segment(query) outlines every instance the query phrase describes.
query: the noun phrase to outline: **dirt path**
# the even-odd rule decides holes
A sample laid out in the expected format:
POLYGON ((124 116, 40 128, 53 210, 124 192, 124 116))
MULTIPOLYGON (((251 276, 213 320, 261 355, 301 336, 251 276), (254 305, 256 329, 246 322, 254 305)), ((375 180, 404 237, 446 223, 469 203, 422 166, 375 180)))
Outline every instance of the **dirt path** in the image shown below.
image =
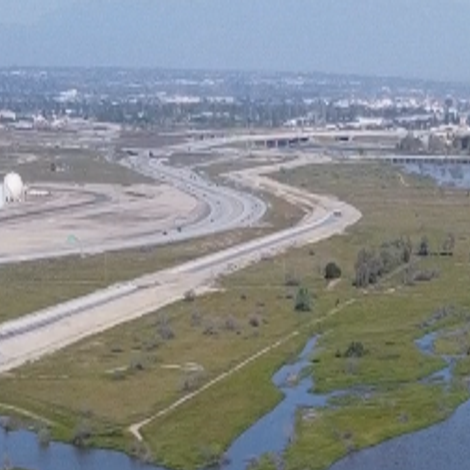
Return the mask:
POLYGON ((138 423, 131 425, 128 429, 131 434, 139 441, 143 440, 140 430, 154 420, 159 418, 167 414, 200 395, 200 394, 222 381, 226 379, 238 371, 241 370, 261 357, 284 344, 291 339, 297 336, 300 332, 294 331, 275 343, 259 351, 237 365, 208 382, 199 389, 186 395, 158 413, 138 423))
MULTIPOLYGON (((237 365, 208 382, 199 389, 186 395, 169 406, 165 408, 156 414, 146 419, 131 425, 127 430, 139 441, 143 441, 141 429, 157 419, 162 417, 186 403, 192 400, 210 388, 221 382, 246 367, 275 349, 286 343, 300 334, 299 330, 295 330, 281 339, 259 351, 237 365)), ((353 298, 334 308, 327 313, 324 317, 316 319, 306 325, 304 329, 309 328, 324 321, 332 316, 337 314, 347 307, 353 304, 357 299, 353 298)))
POLYGON ((4 403, 0 403, 0 410, 2 409, 16 413, 25 417, 30 418, 36 421, 39 421, 49 426, 53 426, 55 423, 43 417, 22 408, 4 403))
POLYGON ((409 184, 405 181, 404 176, 400 173, 398 173, 398 176, 401 183, 404 187, 409 187, 409 184))

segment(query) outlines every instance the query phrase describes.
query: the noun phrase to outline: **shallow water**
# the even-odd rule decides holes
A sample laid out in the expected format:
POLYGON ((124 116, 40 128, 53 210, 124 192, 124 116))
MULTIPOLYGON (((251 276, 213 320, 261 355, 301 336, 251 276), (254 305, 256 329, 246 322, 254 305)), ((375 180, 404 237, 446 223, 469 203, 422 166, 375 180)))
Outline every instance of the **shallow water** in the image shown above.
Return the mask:
POLYGON ((296 413, 299 408, 321 408, 326 406, 330 398, 345 394, 345 392, 335 392, 328 394, 317 394, 312 392, 314 384, 310 373, 301 380, 295 381, 295 378, 301 377, 302 371, 310 365, 310 357, 318 340, 316 336, 309 341, 300 355, 296 363, 282 367, 273 377, 273 383, 285 394, 282 402, 270 412, 263 417, 237 439, 233 443, 227 453, 230 463, 223 469, 232 470, 239 470, 245 468, 248 460, 266 454, 281 454, 287 447, 294 431, 296 413))
MULTIPOLYGON (((325 395, 310 393, 313 387, 313 382, 310 374, 299 380, 302 372, 310 363, 310 358, 317 341, 316 337, 309 340, 295 363, 283 367, 272 377, 273 383, 284 393, 284 399, 270 412, 263 417, 233 442, 226 454, 229 460, 224 470, 240 470, 246 467, 250 460, 267 453, 281 453, 288 445, 294 429, 296 411, 299 407, 314 408, 326 406, 329 398, 343 394, 341 392, 325 395)), ((23 431, 7 433, 3 431, 0 434, 0 452, 8 455, 13 465, 36 470, 151 470, 165 470, 158 467, 144 466, 121 453, 102 450, 82 451, 70 445, 55 443, 46 448, 41 448, 34 433, 23 431)))
POLYGON ((0 457, 5 459, 6 455, 13 466, 34 470, 164 470, 157 467, 145 466, 131 459, 123 453, 101 450, 81 450, 69 445, 58 443, 52 443, 47 447, 39 447, 37 436, 31 432, 25 431, 5 432, 3 429, 0 433, 0 457))
POLYGON ((398 437, 374 447, 350 455, 331 467, 330 470, 465 470, 470 468, 470 400, 457 409, 451 418, 441 423, 414 433, 398 437))
MULTIPOLYGON (((470 400, 458 408, 449 419, 424 430, 397 437, 371 448, 359 451, 344 458, 332 466, 329 470, 464 470, 470 467, 470 400)), ((448 366, 428 377, 423 381, 434 381, 438 380, 448 384, 451 380, 455 358, 448 356, 442 356, 448 366)), ((434 344, 439 334, 438 332, 432 332, 415 341, 418 348, 425 354, 434 355, 434 344)))
MULTIPOLYGON (((274 374, 272 381, 284 395, 283 400, 271 411, 264 416, 234 441, 227 452, 228 462, 222 469, 227 470, 243 470, 251 459, 258 458, 266 453, 281 455, 288 445, 293 435, 296 415, 299 408, 313 409, 325 407, 331 398, 356 393, 354 390, 333 392, 328 394, 317 394, 312 391, 314 384, 310 373, 302 374, 311 363, 310 359, 319 338, 315 337, 309 340, 295 363, 284 366, 274 374)), ((10 432, 0 431, 0 457, 7 455, 13 465, 33 470, 166 470, 160 467, 144 465, 121 453, 103 450, 81 450, 67 444, 53 443, 47 448, 39 447, 36 434, 26 431, 10 432)), ((457 423, 451 425, 470 436, 470 401, 457 410, 456 414, 448 421, 427 430, 394 439, 371 449, 364 450, 347 457, 333 466, 330 470, 387 470, 391 469, 416 470, 442 470, 443 466, 429 467, 427 440, 449 439, 449 423, 457 423)), ((430 333, 415 341, 418 348, 425 354, 433 355, 437 333, 430 333)), ((449 383, 452 377, 452 358, 446 358, 447 366, 423 380, 439 380, 449 383)), ((448 461, 448 453, 460 448, 461 437, 450 446, 445 445, 444 455, 438 455, 437 462, 448 461)), ((445 470, 462 470, 462 460, 457 459, 453 465, 445 470)), ((465 459, 470 459, 470 437, 466 443, 465 459)), ((437 444, 430 447, 435 454, 437 444)), ((451 437, 456 440, 458 432, 451 437)))

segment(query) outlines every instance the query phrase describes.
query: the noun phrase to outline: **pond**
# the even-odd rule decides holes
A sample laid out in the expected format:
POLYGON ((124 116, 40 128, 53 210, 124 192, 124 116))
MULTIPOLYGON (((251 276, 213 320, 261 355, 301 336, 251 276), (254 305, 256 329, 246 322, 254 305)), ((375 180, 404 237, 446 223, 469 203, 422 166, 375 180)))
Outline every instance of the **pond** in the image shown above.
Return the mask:
MULTIPOLYGON (((257 458, 266 453, 280 454, 286 448, 293 433, 296 412, 299 407, 313 408, 326 406, 329 398, 343 394, 339 392, 325 395, 310 393, 313 387, 312 374, 302 374, 309 364, 317 340, 315 336, 309 340, 295 363, 284 366, 273 376, 273 383, 283 392, 284 398, 278 405, 235 440, 226 453, 227 463, 223 468, 227 470, 239 470, 245 468, 253 458, 257 458)), ((33 470, 62 470, 66 469, 95 470, 163 470, 162 468, 142 465, 124 454, 105 450, 92 450, 84 451, 67 444, 54 443, 45 448, 39 446, 37 437, 33 432, 23 431, 7 433, 3 430, 0 434, 0 451, 7 455, 13 465, 33 470)))
MULTIPOLYGON (((315 413, 315 409, 327 406, 330 398, 363 392, 357 390, 339 391, 327 394, 313 393, 314 383, 309 368, 318 337, 313 337, 307 343, 295 362, 284 366, 273 375, 273 382, 283 394, 284 398, 275 408, 260 419, 234 441, 226 453, 227 463, 223 466, 223 470, 240 470, 246 468, 250 461, 266 454, 281 456, 293 435, 297 410, 304 408, 306 413, 315 413)), ((460 407, 449 420, 425 430, 397 438, 374 447, 353 454, 333 465, 330 470, 386 470, 390 469, 423 470, 443 469, 445 464, 446 470, 461 470, 470 459, 470 446, 464 436, 470 436, 470 401, 460 407)), ((47 447, 41 447, 35 434, 28 431, 5 432, 0 431, 0 451, 15 466, 33 470, 139 470, 166 470, 160 467, 144 465, 121 453, 103 450, 81 450, 67 444, 52 443, 47 447)), ((438 333, 429 333, 416 341, 417 347, 425 354, 434 354, 434 344, 438 333)), ((453 359, 445 357, 446 367, 426 379, 448 383, 452 376, 453 359)))
POLYGON ((36 434, 24 430, 9 432, 2 430, 0 434, 0 457, 9 461, 13 466, 30 470, 163 470, 156 467, 146 466, 134 461, 124 454, 116 452, 101 450, 82 450, 70 445, 59 443, 52 443, 47 447, 40 447, 36 434))

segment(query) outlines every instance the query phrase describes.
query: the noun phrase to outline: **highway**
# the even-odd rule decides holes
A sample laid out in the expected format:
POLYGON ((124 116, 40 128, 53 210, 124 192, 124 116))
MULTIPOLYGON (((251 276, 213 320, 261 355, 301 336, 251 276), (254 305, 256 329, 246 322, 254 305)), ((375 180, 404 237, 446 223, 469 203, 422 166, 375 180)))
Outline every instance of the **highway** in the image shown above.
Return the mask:
POLYGON ((184 168, 174 168, 165 164, 160 160, 147 157, 144 153, 137 157, 130 157, 127 162, 121 162, 142 174, 168 183, 204 202, 210 209, 205 217, 190 225, 185 226, 186 236, 192 237, 221 232, 240 227, 248 227, 261 220, 267 209, 266 204, 260 199, 244 192, 237 191, 228 187, 215 184, 205 179, 190 169, 184 168))
MULTIPOLYGON (((343 232, 346 228, 360 219, 361 215, 354 207, 332 198, 314 195, 297 188, 292 188, 270 180, 261 173, 269 172, 268 167, 237 172, 237 180, 244 181, 246 185, 256 187, 261 185, 298 203, 310 207, 310 211, 299 225, 205 256, 193 261, 96 292, 90 295, 64 303, 0 325, 0 372, 8 371, 60 349, 81 339, 152 312, 183 298, 187 291, 194 290, 199 294, 211 289, 217 277, 259 261, 266 256, 272 256, 292 247, 321 240, 343 232)), ((191 180, 190 191, 205 191, 208 199, 215 198, 214 205, 232 205, 230 217, 249 223, 251 216, 261 213, 264 209, 256 206, 257 200, 249 196, 235 208, 233 190, 218 187, 201 181, 192 174, 163 167, 156 161, 149 167, 145 166, 146 171, 156 172, 154 176, 169 178, 177 184, 186 184, 191 180)), ((221 210, 220 218, 222 226, 227 223, 221 210)), ((291 165, 300 165, 308 162, 300 161, 291 165)), ((272 172, 277 169, 278 165, 273 167, 272 172)))
MULTIPOLYGON (((91 255, 105 252, 136 248, 144 246, 155 246, 178 242, 240 228, 252 226, 260 221, 266 212, 267 206, 262 200, 250 194, 214 184, 189 169, 174 168, 148 156, 148 152, 141 152, 138 156, 134 156, 120 162, 121 164, 145 175, 169 184, 190 195, 202 202, 205 209, 182 219, 170 229, 139 233, 131 237, 117 235, 113 238, 100 243, 89 243, 76 246, 60 246, 52 248, 42 249, 20 254, 12 254, 4 253, 0 254, 0 264, 7 264, 76 255, 91 255)), ((5 218, 4 223, 14 223, 25 216, 13 215, 9 218, 5 218)), ((44 214, 51 213, 52 209, 44 209, 44 214)), ((101 201, 96 199, 88 205, 96 204, 101 201)), ((59 210, 64 211, 62 206, 59 210)))

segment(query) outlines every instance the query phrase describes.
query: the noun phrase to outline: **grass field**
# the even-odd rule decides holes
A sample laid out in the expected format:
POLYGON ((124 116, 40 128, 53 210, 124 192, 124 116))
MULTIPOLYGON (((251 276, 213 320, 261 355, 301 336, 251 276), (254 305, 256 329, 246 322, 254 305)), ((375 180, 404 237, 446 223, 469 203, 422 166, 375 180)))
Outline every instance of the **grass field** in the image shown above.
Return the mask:
MULTIPOLYGON (((251 239, 265 235, 275 230, 290 226, 302 218, 304 213, 301 209, 277 197, 268 194, 264 196, 270 207, 259 227, 241 229, 166 246, 145 247, 141 248, 90 256, 83 258, 78 256, 0 266, 0 297, 2 304, 0 311, 0 322, 11 319, 74 298, 90 293, 114 283, 133 279, 141 275, 157 271, 251 239)), ((98 180, 102 177, 96 173, 98 180)))
MULTIPOLYGON (((428 181, 405 177, 406 187, 393 167, 356 165, 324 165, 287 171, 278 176, 281 181, 307 188, 314 192, 335 194, 358 207, 365 217, 346 234, 260 263, 221 280, 221 292, 178 304, 89 339, 0 379, 0 403, 14 405, 44 416, 55 423, 54 436, 71 440, 77 427, 86 424, 93 431, 90 444, 130 449, 133 443, 126 429, 130 424, 152 415, 177 399, 245 359, 296 330, 300 334, 264 356, 143 429, 143 435, 156 460, 174 468, 195 468, 220 455, 233 439, 282 398, 269 379, 274 371, 297 353, 311 333, 321 333, 321 340, 311 368, 317 389, 325 391, 365 384, 373 391, 367 400, 347 400, 307 421, 299 414, 295 441, 285 454, 287 469, 323 469, 350 450, 377 443, 386 438, 424 426, 447 416, 468 395, 461 382, 470 373, 470 364, 465 358, 458 363, 456 377, 450 388, 420 383, 419 379, 443 367, 441 358, 421 354, 412 342, 432 329, 462 329, 468 318, 464 315, 450 316, 423 327, 437 310, 452 303, 460 313, 468 308, 467 284, 470 246, 467 229, 470 201, 465 192, 438 189, 428 181), (417 244, 424 234, 436 250, 450 231, 457 241, 453 257, 431 257, 416 262, 419 269, 439 269, 440 276, 427 283, 404 285, 402 272, 396 272, 378 286, 361 291, 352 286, 356 253, 363 247, 377 247, 383 242, 405 234, 417 244), (295 287, 285 286, 286 275, 299 281, 315 294, 313 312, 294 312, 295 287), (342 267, 343 279, 331 289, 323 279, 323 267, 332 259, 342 267), (352 341, 362 342, 368 353, 352 361, 342 355, 352 341), (204 372, 197 374, 169 367, 190 362, 202 365, 204 372), (336 303, 345 308, 334 311, 336 303)), ((444 342, 436 348, 455 347, 444 342)), ((271 468, 265 461, 259 468, 271 468)))
POLYGON ((0 312, 0 322, 18 317, 46 307, 90 293, 114 283, 133 279, 144 274, 154 272, 195 258, 202 255, 212 253, 214 249, 222 249, 263 233, 265 229, 238 230, 171 245, 128 250, 84 257, 77 256, 52 259, 0 266, 0 297, 2 301, 0 312))

